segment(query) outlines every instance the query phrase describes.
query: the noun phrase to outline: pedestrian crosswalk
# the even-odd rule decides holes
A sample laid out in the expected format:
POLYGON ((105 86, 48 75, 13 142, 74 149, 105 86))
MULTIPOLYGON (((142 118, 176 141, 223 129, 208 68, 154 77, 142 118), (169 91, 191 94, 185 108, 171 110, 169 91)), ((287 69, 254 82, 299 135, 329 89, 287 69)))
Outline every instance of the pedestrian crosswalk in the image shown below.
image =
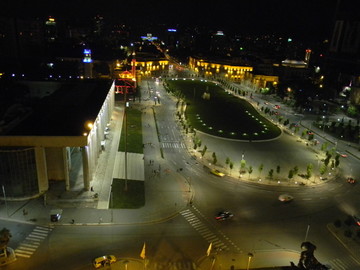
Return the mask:
POLYGON ((162 142, 160 143, 161 148, 167 149, 176 148, 186 148, 186 145, 182 142, 162 142))
POLYGON ((151 269, 158 270, 193 270, 197 269, 195 264, 191 261, 179 261, 175 262, 156 262, 152 264, 151 265, 151 269))
POLYGON ((212 231, 189 209, 187 209, 180 212, 180 213, 190 224, 208 243, 212 243, 213 248, 217 250, 229 250, 228 246, 219 238, 217 234, 212 231))
POLYGON ((19 257, 30 258, 31 256, 37 249, 40 245, 42 241, 46 238, 51 231, 53 227, 36 226, 33 230, 20 244, 15 250, 15 254, 19 257))
POLYGON ((333 270, 360 270, 360 265, 354 261, 351 257, 347 257, 345 258, 336 258, 329 261, 324 264, 325 265, 330 269, 333 270))

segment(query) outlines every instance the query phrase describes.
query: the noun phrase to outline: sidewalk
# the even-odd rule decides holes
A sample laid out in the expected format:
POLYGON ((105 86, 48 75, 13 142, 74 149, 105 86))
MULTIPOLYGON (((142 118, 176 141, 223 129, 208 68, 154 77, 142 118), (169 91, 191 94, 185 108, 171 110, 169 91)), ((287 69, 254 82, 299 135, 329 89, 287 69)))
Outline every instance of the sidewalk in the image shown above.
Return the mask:
MULTIPOLYGON (((154 223, 170 218, 186 207, 191 194, 180 182, 172 179, 171 175, 163 173, 160 177, 152 178, 153 166, 145 166, 150 160, 154 160, 155 166, 166 167, 160 153, 154 117, 152 111, 153 101, 134 101, 132 106, 144 109, 143 120, 143 138, 152 143, 144 147, 144 154, 127 153, 127 180, 145 181, 145 193, 146 205, 138 209, 109 209, 112 178, 123 178, 125 162, 124 153, 117 151, 120 138, 123 120, 123 111, 122 104, 116 106, 112 116, 109 133, 106 141, 105 150, 101 152, 95 174, 91 183, 92 191, 83 191, 82 168, 75 182, 71 184, 70 190, 66 191, 63 183, 52 185, 46 196, 26 201, 12 201, 2 202, 0 214, 0 219, 42 225, 70 225, 74 226, 81 225, 154 223), (50 209, 63 209, 62 218, 56 223, 50 222, 50 209), (161 188, 161 196, 158 195, 161 188)), ((147 87, 144 82, 143 88, 147 87)))
POLYGON ((199 265, 198 270, 206 270, 210 269, 214 270, 231 269, 235 270, 256 269, 260 270, 263 269, 270 269, 274 270, 281 269, 286 269, 280 266, 289 266, 290 270, 290 262, 294 262, 296 266, 300 257, 300 253, 292 250, 280 250, 258 250, 251 253, 221 253, 223 252, 216 253, 212 253, 199 259, 198 264, 199 265))

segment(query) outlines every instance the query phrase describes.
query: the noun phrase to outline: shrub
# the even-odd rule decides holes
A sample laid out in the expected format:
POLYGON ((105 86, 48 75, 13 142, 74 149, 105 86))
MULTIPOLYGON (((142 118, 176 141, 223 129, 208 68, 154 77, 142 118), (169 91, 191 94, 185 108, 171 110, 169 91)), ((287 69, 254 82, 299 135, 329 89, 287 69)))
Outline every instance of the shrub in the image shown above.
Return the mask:
POLYGON ((344 222, 347 226, 349 226, 353 224, 353 218, 350 216, 348 216, 344 222))
POLYGON ((352 231, 350 230, 345 230, 344 233, 345 236, 350 238, 352 235, 352 231))
POLYGON ((341 220, 338 219, 334 221, 334 226, 338 228, 341 227, 341 220))

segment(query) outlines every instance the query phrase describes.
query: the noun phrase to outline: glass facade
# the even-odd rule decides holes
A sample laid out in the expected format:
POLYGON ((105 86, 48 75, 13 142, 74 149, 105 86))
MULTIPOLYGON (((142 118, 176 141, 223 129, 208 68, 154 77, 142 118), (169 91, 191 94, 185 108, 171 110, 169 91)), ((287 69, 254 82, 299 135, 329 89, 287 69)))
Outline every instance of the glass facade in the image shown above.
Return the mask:
POLYGON ((0 148, 0 185, 4 187, 6 197, 29 197, 35 195, 39 193, 37 174, 35 152, 35 148, 0 148))

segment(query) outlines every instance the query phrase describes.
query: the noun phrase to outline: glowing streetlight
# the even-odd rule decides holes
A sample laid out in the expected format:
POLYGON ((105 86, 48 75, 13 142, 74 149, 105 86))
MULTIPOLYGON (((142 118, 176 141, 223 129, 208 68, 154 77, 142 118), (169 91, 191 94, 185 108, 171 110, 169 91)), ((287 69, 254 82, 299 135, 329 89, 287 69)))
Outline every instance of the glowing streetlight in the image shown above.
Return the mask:
POLYGON ((250 266, 251 260, 254 256, 252 252, 251 254, 249 251, 248 255, 248 259, 247 270, 251 269, 249 268, 250 266))

